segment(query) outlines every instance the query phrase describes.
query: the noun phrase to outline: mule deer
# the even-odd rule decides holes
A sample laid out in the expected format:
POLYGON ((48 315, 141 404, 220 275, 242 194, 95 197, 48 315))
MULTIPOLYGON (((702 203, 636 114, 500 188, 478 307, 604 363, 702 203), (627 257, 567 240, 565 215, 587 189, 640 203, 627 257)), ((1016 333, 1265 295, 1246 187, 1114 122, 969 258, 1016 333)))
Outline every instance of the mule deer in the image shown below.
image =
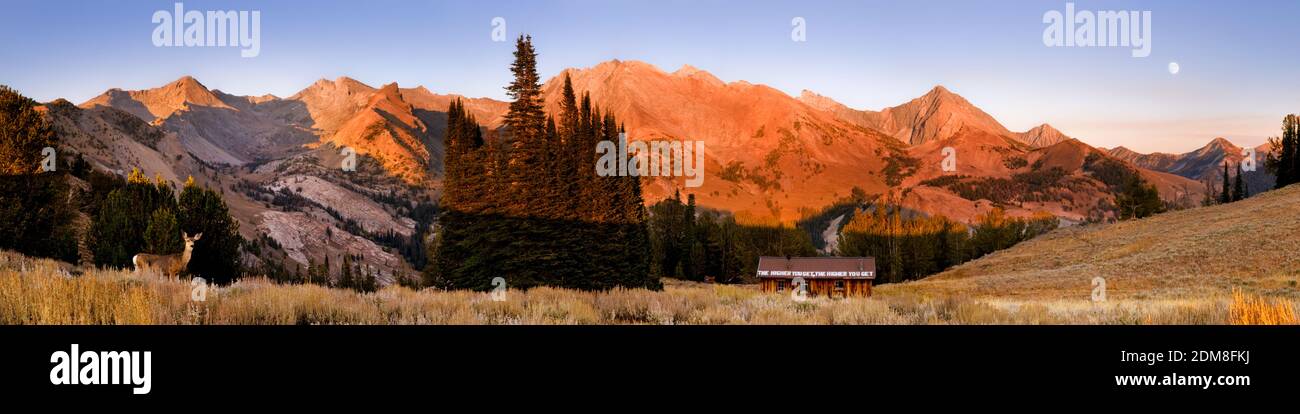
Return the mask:
POLYGON ((192 237, 182 231, 185 246, 182 253, 163 255, 141 253, 134 256, 132 260, 134 267, 134 271, 139 272, 145 270, 155 270, 167 277, 177 277, 181 271, 185 268, 191 259, 194 243, 201 238, 202 233, 198 233, 192 237))

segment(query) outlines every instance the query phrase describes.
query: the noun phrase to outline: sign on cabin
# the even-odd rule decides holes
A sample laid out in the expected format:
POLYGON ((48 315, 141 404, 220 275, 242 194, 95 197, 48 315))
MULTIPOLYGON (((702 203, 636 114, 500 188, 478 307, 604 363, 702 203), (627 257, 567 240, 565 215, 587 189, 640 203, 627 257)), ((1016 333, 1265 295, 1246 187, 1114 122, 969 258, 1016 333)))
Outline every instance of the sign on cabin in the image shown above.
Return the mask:
POLYGON ((782 257, 764 256, 759 259, 757 271, 761 289, 766 292, 788 292, 796 287, 796 278, 800 278, 807 286, 807 292, 810 296, 847 297, 855 296, 866 297, 870 296, 872 282, 875 278, 875 259, 871 257, 782 257))

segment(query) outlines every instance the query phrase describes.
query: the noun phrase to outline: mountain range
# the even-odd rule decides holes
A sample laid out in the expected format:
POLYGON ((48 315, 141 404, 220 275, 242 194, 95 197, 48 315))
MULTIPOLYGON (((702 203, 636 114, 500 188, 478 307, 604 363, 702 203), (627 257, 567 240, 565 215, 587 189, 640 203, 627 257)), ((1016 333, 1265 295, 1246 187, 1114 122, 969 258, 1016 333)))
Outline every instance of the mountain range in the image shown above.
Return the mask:
MULTIPOLYGON (((1234 169, 1249 153, 1246 148, 1240 147, 1221 137, 1217 137, 1203 147, 1190 152, 1179 154, 1156 153, 1144 154, 1138 153, 1121 146, 1106 150, 1110 155, 1144 168, 1167 172, 1222 188, 1222 171, 1225 161, 1234 169)), ((1271 151, 1271 147, 1268 143, 1251 148, 1256 157, 1255 171, 1245 171, 1244 176, 1248 188, 1255 192, 1272 189, 1276 178, 1264 170, 1262 157, 1271 151)), ((1235 171, 1229 171, 1235 176, 1235 171)))
MULTIPOLYGON (((615 112, 633 140, 698 140, 706 142, 704 186, 687 189, 679 176, 644 179, 647 204, 680 192, 695 194, 701 207, 729 212, 745 223, 789 224, 857 194, 889 198, 913 210, 969 222, 975 215, 1000 207, 1019 217, 1046 211, 1072 223, 1109 216, 1117 189, 1098 174, 1117 168, 1128 168, 1155 184, 1166 201, 1190 205, 1199 202, 1218 162, 1240 159, 1240 149, 1219 138, 1200 151, 1186 154, 1139 154, 1120 147, 1108 150, 1090 146, 1046 124, 1016 133, 961 96, 940 85, 914 100, 877 111, 857 110, 808 90, 796 98, 771 87, 742 81, 724 82, 706 71, 688 65, 669 73, 645 62, 612 60, 591 67, 565 69, 543 84, 547 113, 558 113, 563 77, 569 76, 577 93, 589 93, 601 110, 615 112), (941 168, 952 148, 955 153, 955 170, 941 168)), ((133 91, 111 89, 77 106, 60 99, 44 106, 68 149, 80 153, 97 168, 122 174, 135 167, 178 184, 188 176, 223 191, 246 239, 274 238, 288 259, 303 265, 345 252, 362 255, 388 273, 414 271, 373 236, 383 233, 412 234, 417 226, 412 213, 420 202, 432 203, 439 193, 447 107, 458 97, 492 136, 501 135, 508 102, 432 92, 421 86, 406 89, 394 83, 373 87, 348 77, 318 80, 292 96, 237 96, 208 88, 188 75, 158 88, 133 91), (362 160, 356 172, 342 171, 343 147, 354 149, 362 160), (300 197, 294 209, 275 203, 276 197, 300 197)), ((1269 177, 1261 172, 1250 176, 1252 188, 1264 188, 1269 177)))

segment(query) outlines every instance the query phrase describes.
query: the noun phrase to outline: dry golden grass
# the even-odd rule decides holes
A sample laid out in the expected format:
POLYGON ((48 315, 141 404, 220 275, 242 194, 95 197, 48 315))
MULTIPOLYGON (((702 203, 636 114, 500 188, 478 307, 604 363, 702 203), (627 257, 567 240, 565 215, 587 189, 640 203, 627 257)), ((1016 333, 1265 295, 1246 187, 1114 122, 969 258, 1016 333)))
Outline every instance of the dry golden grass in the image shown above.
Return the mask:
POLYGON ((1232 324, 1239 325, 1266 325, 1297 324, 1297 316, 1293 302, 1289 301, 1264 298, 1259 296, 1244 293, 1239 290, 1234 290, 1229 311, 1229 319, 1232 324))
POLYGON ((509 292, 505 301, 497 302, 483 292, 422 290, 390 287, 368 294, 309 285, 279 285, 263 279, 242 280, 230 286, 209 289, 205 301, 192 301, 189 283, 113 270, 93 270, 74 277, 66 264, 0 252, 0 324, 566 324, 783 324, 1178 324, 1295 323, 1294 311, 1286 320, 1279 309, 1295 309, 1290 299, 1219 295, 1193 299, 1126 299, 1095 304, 1085 299, 1058 299, 970 298, 892 288, 872 298, 839 299, 813 298, 800 303, 785 295, 761 293, 753 286, 722 285, 669 281, 663 291, 617 289, 604 292, 587 292, 548 288, 509 292))
POLYGON ((1063 228, 1002 251, 966 263, 921 281, 880 287, 881 294, 910 293, 929 295, 960 295, 981 298, 1025 300, 1085 299, 1089 297, 1093 277, 1105 277, 1108 299, 1167 299, 1229 296, 1234 288, 1267 296, 1300 299, 1300 201, 1300 186, 1291 186, 1230 204, 1171 212, 1140 220, 1101 225, 1063 228))

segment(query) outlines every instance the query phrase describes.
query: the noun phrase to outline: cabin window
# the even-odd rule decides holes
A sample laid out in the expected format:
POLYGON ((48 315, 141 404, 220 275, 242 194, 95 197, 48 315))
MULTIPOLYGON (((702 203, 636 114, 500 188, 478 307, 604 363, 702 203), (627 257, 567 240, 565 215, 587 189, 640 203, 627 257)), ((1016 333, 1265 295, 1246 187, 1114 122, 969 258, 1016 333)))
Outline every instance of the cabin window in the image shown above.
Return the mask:
POLYGON ((844 289, 844 281, 842 280, 836 280, 834 284, 835 289, 844 289))
POLYGON ((786 286, 786 282, 783 280, 779 280, 777 281, 776 282, 776 291, 778 292, 782 292, 784 291, 786 286))

